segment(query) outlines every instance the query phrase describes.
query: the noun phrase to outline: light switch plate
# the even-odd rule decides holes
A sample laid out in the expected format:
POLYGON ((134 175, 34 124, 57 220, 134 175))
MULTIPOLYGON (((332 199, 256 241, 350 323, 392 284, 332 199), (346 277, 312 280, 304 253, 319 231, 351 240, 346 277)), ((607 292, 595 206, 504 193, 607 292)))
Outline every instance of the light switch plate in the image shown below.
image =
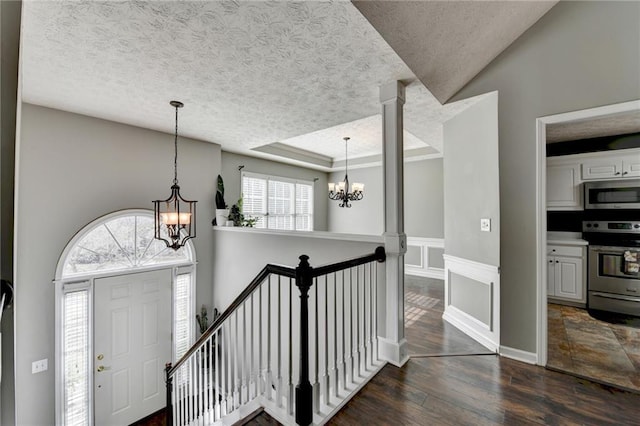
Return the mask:
POLYGON ((44 359, 32 362, 32 374, 34 374, 42 372, 47 370, 48 368, 48 359, 44 359))
POLYGON ((486 232, 490 232, 491 230, 491 219, 489 218, 481 218, 481 231, 486 232))

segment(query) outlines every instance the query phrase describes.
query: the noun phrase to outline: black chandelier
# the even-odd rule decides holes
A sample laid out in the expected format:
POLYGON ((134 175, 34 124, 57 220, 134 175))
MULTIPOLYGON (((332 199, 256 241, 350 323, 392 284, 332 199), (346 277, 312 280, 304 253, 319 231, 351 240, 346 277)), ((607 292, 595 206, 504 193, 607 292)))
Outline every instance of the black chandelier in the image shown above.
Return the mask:
POLYGON ((155 219, 154 224, 155 238, 164 241, 168 247, 177 250, 185 245, 188 240, 196 237, 196 201, 185 200, 180 194, 180 188, 178 184, 177 171, 177 159, 178 151, 177 147, 178 133, 178 109, 184 106, 183 102, 175 101, 171 101, 170 105, 175 107, 175 127, 174 150, 174 178, 170 197, 165 200, 159 200, 153 201, 154 205, 154 215, 155 219), (162 234, 166 228, 168 239, 162 234))
POLYGON ((364 184, 360 183, 353 183, 349 188, 348 171, 348 157, 347 148, 349 137, 344 137, 345 145, 345 177, 343 181, 338 183, 328 183, 329 191, 329 197, 331 200, 340 201, 339 207, 343 207, 350 208, 351 206, 350 201, 358 201, 363 199, 364 184))

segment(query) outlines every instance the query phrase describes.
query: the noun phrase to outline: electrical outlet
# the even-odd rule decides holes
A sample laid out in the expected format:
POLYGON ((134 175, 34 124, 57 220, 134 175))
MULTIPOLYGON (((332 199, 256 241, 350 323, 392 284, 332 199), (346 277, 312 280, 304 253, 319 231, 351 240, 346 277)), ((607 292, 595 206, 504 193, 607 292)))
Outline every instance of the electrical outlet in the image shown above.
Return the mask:
POLYGON ((48 368, 48 359, 43 359, 36 361, 32 362, 32 374, 34 374, 46 371, 48 368))
POLYGON ((490 232, 491 230, 491 219, 489 218, 481 218, 481 231, 486 232, 490 232))

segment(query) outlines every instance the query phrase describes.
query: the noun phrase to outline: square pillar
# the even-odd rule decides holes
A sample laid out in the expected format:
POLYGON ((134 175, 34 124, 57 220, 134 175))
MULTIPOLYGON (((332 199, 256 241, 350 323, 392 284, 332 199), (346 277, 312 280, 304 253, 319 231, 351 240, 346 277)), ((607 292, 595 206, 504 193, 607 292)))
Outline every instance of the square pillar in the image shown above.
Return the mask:
POLYGON ((407 251, 406 236, 404 232, 403 149, 403 106, 405 102, 405 87, 400 81, 394 81, 380 87, 380 100, 382 105, 383 145, 384 229, 385 250, 387 255, 386 262, 386 311, 385 334, 379 338, 380 357, 397 366, 402 366, 408 359, 408 350, 404 332, 404 255, 407 251))

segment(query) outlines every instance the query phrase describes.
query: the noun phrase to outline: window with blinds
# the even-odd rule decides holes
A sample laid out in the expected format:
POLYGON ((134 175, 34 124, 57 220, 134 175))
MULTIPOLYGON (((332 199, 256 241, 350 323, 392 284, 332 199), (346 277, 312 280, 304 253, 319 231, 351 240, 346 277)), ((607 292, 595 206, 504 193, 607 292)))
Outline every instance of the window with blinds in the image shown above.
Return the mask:
POLYGON ((90 424, 89 417, 89 402, 90 398, 89 379, 89 345, 90 341, 89 330, 89 291, 85 289, 78 291, 73 291, 64 294, 63 303, 63 345, 64 351, 63 355, 64 381, 64 421, 67 426, 90 424))
POLYGON ((242 174, 243 214, 247 217, 257 218, 256 227, 281 230, 313 231, 313 183, 265 175, 261 175, 247 172, 242 174))
POLYGON ((175 360, 179 360, 188 350, 191 346, 193 329, 193 324, 195 320, 195 316, 192 312, 191 294, 192 290, 192 273, 183 273, 177 275, 175 288, 174 305, 175 314, 174 323, 174 334, 175 338, 174 342, 175 360))

